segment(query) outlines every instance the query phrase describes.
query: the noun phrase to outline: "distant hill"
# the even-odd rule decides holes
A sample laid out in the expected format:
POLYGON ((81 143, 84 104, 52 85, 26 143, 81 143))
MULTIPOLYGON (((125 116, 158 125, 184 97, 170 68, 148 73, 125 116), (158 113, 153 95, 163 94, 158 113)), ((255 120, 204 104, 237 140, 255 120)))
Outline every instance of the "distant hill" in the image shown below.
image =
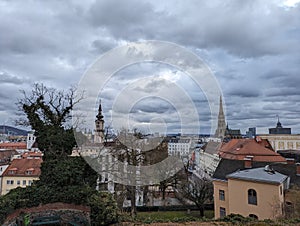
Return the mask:
POLYGON ((0 125, 0 134, 16 135, 19 136, 17 135, 22 136, 27 136, 28 132, 28 131, 20 129, 10 126, 4 125, 0 125))

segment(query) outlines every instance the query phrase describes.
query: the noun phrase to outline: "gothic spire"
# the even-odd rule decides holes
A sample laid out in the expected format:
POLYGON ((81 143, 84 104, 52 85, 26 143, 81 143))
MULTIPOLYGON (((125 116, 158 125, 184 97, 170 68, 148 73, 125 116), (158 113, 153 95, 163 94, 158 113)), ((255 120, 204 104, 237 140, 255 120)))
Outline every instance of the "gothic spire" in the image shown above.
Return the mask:
POLYGON ((225 134, 226 126, 225 117, 223 107, 222 96, 220 95, 219 111, 218 120, 218 126, 216 130, 215 136, 221 138, 223 138, 225 134))

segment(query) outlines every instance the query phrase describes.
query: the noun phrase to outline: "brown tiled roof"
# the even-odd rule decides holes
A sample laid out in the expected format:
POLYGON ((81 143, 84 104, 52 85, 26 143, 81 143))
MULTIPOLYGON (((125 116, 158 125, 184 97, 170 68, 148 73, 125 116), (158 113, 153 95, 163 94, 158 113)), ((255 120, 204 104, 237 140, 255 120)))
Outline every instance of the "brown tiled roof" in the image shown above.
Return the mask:
POLYGON ((40 176, 41 171, 40 168, 42 161, 42 159, 14 159, 11 163, 9 167, 4 171, 3 176, 40 176), (32 174, 27 174, 26 172, 28 171, 32 171, 32 174), (14 172, 12 175, 11 171, 15 171, 14 172))
POLYGON ((18 154, 18 152, 14 150, 0 150, 0 164, 8 163, 6 164, 8 164, 10 160, 13 155, 18 154))
POLYGON ((0 143, 0 149, 26 149, 27 147, 27 146, 26 142, 10 142, 8 143, 0 143))
POLYGON ((221 142, 218 142, 210 141, 203 147, 202 148, 205 152, 213 155, 214 154, 218 154, 218 152, 221 146, 221 142))
POLYGON ((22 154, 22 158, 37 158, 35 157, 41 158, 43 156, 42 152, 34 152, 30 151, 32 152, 26 152, 22 154))
POLYGON ((263 162, 286 162, 286 159, 284 158, 280 155, 272 150, 267 141, 259 138, 257 143, 257 139, 233 139, 228 142, 229 143, 224 143, 221 147, 219 153, 219 154, 221 158, 238 160, 244 160, 244 158, 248 157, 253 156, 252 161, 263 162))

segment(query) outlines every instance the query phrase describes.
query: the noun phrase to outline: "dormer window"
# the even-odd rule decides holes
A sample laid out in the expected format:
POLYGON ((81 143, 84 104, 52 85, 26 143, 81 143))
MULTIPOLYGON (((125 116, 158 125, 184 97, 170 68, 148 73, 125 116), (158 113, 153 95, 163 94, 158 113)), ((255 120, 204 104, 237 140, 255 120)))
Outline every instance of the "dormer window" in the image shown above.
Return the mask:
POLYGON ((26 170, 25 174, 28 175, 32 175, 34 170, 33 168, 30 168, 26 170))
POLYGON ((12 175, 15 174, 16 174, 17 170, 17 168, 11 168, 10 170, 9 168, 8 174, 12 175))

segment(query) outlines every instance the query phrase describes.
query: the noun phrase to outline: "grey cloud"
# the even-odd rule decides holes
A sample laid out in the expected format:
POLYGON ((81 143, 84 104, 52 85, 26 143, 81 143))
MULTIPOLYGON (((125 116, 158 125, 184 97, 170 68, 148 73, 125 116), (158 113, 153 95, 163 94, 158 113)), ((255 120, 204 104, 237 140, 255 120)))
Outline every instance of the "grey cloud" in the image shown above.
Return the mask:
POLYGON ((287 99, 291 97, 289 96, 298 96, 300 99, 300 91, 299 86, 298 84, 294 84, 292 85, 297 87, 280 87, 282 86, 275 87, 271 89, 265 91, 265 95, 268 96, 276 97, 278 96, 284 98, 282 99, 287 99))
MULTIPOLYGON (((299 84, 300 34, 299 3, 297 7, 285 9, 277 5, 277 1, 266 1, 260 0, 242 1, 192 0, 188 2, 176 1, 140 1, 136 0, 120 1, 60 1, 54 0, 41 3, 37 1, 24 2, 20 1, 0 1, 0 69, 9 73, 0 75, 1 87, 0 99, 3 109, 7 109, 4 115, 13 115, 14 103, 18 96, 17 92, 20 88, 28 90, 34 81, 43 82, 47 85, 63 89, 79 82, 80 77, 92 62, 104 52, 123 43, 146 39, 156 39, 174 42, 186 47, 204 59, 215 73, 225 95, 227 116, 232 128, 240 127, 245 128, 256 125, 266 127, 274 124, 274 115, 280 111, 287 119, 286 124, 293 125, 300 131, 298 120, 299 84)), ((146 64, 133 66, 117 73, 100 96, 103 100, 105 116, 109 117, 112 102, 124 87, 139 78, 157 74, 163 67, 146 64)), ((210 114, 208 104, 200 90, 185 80, 181 80, 181 88, 187 91, 197 108, 200 119, 203 123, 202 128, 209 128, 210 114)), ((161 105, 145 101, 145 105, 140 105, 141 114, 135 111, 139 108, 132 108, 138 120, 146 120, 157 115, 157 110, 162 116, 174 116, 169 122, 169 128, 178 128, 175 112, 168 112, 168 105, 161 105)), ((162 80, 156 79, 138 88, 144 93, 167 86, 162 80)), ((187 106, 182 102, 176 110, 181 111, 187 106)), ((130 99, 123 105, 130 104, 130 99)), ((177 95, 170 91, 169 95, 177 95)), ((193 126, 192 123, 184 126, 193 126)))
POLYGON ((144 99, 138 103, 131 109, 131 113, 132 113, 140 111, 146 113, 156 113, 160 114, 164 113, 168 113, 168 114, 173 112, 177 110, 173 107, 173 106, 166 102, 158 99, 144 99))
POLYGON ((245 98, 250 97, 254 98, 252 97, 259 97, 261 92, 253 87, 246 87, 248 88, 244 87, 245 88, 237 87, 232 87, 232 90, 227 93, 227 95, 234 96, 244 97, 245 98))
POLYGON ((3 83, 7 83, 19 85, 29 80, 25 78, 21 78, 10 74, 6 72, 0 71, 0 83, 5 84, 3 83))

